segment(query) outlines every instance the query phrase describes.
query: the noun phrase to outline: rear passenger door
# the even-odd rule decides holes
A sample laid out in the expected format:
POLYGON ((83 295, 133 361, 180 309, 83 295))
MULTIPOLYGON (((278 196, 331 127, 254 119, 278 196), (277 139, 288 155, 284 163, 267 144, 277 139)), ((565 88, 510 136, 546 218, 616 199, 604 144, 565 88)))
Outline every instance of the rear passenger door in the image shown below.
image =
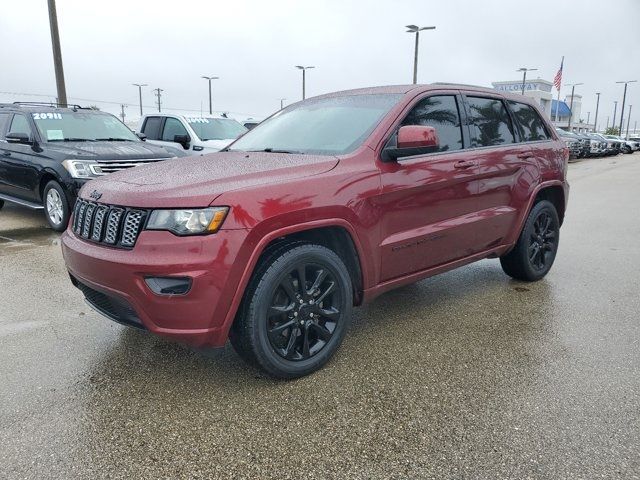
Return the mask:
POLYGON ((521 209, 528 199, 532 184, 537 182, 537 170, 533 152, 528 144, 521 142, 520 132, 516 131, 513 119, 502 97, 486 94, 468 93, 464 97, 465 108, 469 119, 471 146, 478 164, 478 185, 477 206, 481 220, 476 223, 475 236, 479 250, 486 250, 502 244, 515 226, 521 209))

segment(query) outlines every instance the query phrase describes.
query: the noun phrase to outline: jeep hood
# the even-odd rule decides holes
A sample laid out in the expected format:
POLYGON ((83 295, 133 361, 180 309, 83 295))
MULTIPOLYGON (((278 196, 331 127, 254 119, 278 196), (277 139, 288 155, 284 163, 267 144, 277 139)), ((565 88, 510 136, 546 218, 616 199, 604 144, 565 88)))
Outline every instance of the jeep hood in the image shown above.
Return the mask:
POLYGON ((338 163, 337 157, 325 156, 255 152, 219 152, 196 157, 179 158, 132 168, 90 181, 82 188, 81 197, 89 199, 90 194, 95 191, 101 195, 99 202, 109 204, 144 208, 199 207, 209 206, 221 193, 268 184, 279 183, 323 173, 333 169, 338 163))

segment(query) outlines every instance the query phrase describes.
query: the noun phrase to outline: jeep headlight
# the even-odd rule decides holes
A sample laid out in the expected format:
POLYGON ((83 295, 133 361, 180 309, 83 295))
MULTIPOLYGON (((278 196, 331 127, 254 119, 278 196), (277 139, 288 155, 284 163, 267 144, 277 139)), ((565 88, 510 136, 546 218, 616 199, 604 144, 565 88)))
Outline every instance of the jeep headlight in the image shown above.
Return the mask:
POLYGON ((93 178, 97 176, 104 175, 98 163, 94 161, 84 160, 79 160, 67 159, 62 162, 63 167, 68 171, 72 178, 93 178))
POLYGON ((146 225, 146 230, 166 230, 178 235, 193 235, 217 232, 221 226, 228 212, 229 207, 208 207, 210 208, 198 209, 160 210, 153 210, 146 225))

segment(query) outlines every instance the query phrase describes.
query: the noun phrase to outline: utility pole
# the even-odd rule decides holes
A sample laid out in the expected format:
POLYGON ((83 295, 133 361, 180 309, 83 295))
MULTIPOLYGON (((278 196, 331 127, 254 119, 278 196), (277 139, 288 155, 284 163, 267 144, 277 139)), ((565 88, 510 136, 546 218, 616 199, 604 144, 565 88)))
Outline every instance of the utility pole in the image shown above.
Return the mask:
MULTIPOLYGON (((620 122, 619 135, 621 135, 622 134, 624 115, 625 104, 627 88, 628 83, 633 83, 638 81, 636 80, 633 80, 629 81, 621 81, 615 82, 620 84, 624 83, 624 90, 622 103, 621 110, 621 117, 620 122)), ((615 116, 614 118, 614 126, 615 124, 615 116)))
POLYGON ((597 97, 597 101, 595 114, 594 125, 594 132, 597 132, 597 126, 598 114, 600 95, 601 93, 597 92, 599 93, 596 93, 597 97))
POLYGON ((121 111, 120 115, 123 123, 125 123, 125 118, 126 114, 125 113, 125 109, 126 105, 125 104, 121 104, 121 111))
POLYGON ((164 90, 159 88, 155 88, 157 89, 154 89, 157 99, 156 103, 158 107, 158 112, 161 112, 161 92, 165 91, 164 90))
POLYGON ((587 125, 589 125, 590 116, 590 112, 586 112, 588 113, 587 120, 587 125))
POLYGON ((528 68, 524 68, 524 67, 517 70, 519 72, 523 72, 522 91, 522 95, 524 95, 525 87, 527 72, 530 71, 537 71, 537 68, 530 69, 528 68))
POLYGON ((138 87, 139 95, 139 101, 140 115, 142 118, 143 114, 142 99, 142 93, 141 95, 142 89, 142 87, 147 86, 149 85, 145 84, 139 84, 133 83, 132 85, 136 86, 138 87))
POLYGON ((316 68, 313 66, 306 66, 296 65, 295 68, 302 70, 302 99, 304 100, 306 97, 306 70, 316 68))
POLYGON ((65 108, 67 105, 67 99, 62 58, 59 35, 57 16, 55 0, 48 0, 49 19, 51 35, 53 55, 57 94, 57 102, 65 108))
POLYGON ((569 84, 566 86, 571 86, 572 88, 571 92, 570 109, 570 114, 568 124, 568 131, 571 131, 571 126, 573 115, 573 104, 574 96, 575 86, 583 85, 583 83, 577 83, 573 84, 569 84))
POLYGON ((220 78, 216 76, 202 76, 201 78, 208 80, 209 103, 209 114, 212 115, 212 89, 211 80, 215 80, 220 78))
POLYGON ((631 113, 632 106, 630 103, 629 108, 628 119, 627 123, 626 134, 625 139, 628 140, 629 138, 629 129, 631 113))
POLYGON ((413 84, 417 84, 417 75, 418 61, 419 39, 419 32, 425 30, 433 30, 437 28, 435 26, 423 27, 419 27, 416 25, 406 25, 407 30, 406 33, 415 33, 414 61, 413 76, 413 84))
POLYGON ((280 109, 281 111, 284 107, 284 100, 285 102, 286 98, 281 98, 280 101, 280 109))
POLYGON ((609 121, 610 117, 608 116, 607 115, 607 120, 606 125, 605 132, 608 130, 609 126, 609 121))
POLYGON ((612 123, 612 128, 615 128, 616 119, 617 103, 619 102, 615 101, 614 102, 614 109, 612 123))

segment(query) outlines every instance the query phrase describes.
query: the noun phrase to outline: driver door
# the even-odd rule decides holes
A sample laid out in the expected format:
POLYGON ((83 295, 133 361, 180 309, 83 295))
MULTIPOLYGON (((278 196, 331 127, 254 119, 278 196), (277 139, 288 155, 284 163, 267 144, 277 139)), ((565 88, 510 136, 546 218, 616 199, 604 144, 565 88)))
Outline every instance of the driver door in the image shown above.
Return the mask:
POLYGON ((381 164, 382 194, 380 198, 382 205, 381 281, 386 281, 419 271, 436 267, 471 255, 477 251, 474 228, 476 223, 478 186, 478 167, 473 151, 466 150, 469 139, 461 97, 457 93, 449 92, 440 94, 431 94, 418 100, 410 111, 395 129, 405 125, 427 125, 435 128, 439 139, 439 146, 436 152, 423 155, 416 155, 381 164))

